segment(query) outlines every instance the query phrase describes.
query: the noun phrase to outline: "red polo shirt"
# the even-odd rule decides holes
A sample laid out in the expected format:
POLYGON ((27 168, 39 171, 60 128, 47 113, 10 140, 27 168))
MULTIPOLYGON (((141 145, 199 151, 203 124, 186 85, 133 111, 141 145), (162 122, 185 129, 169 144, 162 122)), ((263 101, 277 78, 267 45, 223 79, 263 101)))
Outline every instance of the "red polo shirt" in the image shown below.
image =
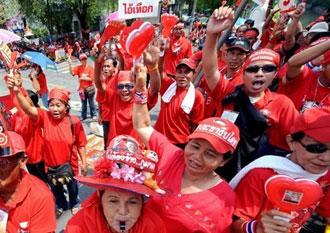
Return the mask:
POLYGON ((164 72, 172 75, 176 74, 176 67, 179 62, 184 58, 189 58, 192 54, 192 47, 191 43, 188 39, 184 37, 180 37, 179 39, 175 39, 174 37, 171 37, 170 42, 169 48, 165 51, 164 60, 164 72), (178 53, 174 53, 176 52, 172 50, 175 46, 175 44, 179 45, 180 49, 178 53))
MULTIPOLYGON (((286 141, 286 137, 290 132, 292 124, 295 120, 299 113, 296 109, 292 101, 288 97, 284 95, 271 92, 268 88, 265 91, 265 95, 256 103, 253 105, 266 117, 269 128, 266 131, 269 141, 272 145, 278 147, 282 149, 288 150, 289 148, 286 141)), ((213 91, 213 95, 216 99, 216 105, 217 109, 216 116, 220 117, 224 110, 232 111, 234 107, 232 103, 224 107, 221 103, 224 97, 225 97, 232 92, 231 90, 232 86, 227 82, 223 82, 223 80, 219 80, 217 87, 213 91)))
MULTIPOLYGON (((262 212, 275 208, 275 207, 268 199, 265 193, 264 188, 265 182, 272 176, 277 174, 273 169, 265 168, 254 168, 245 175, 240 182, 235 190, 236 196, 237 196, 236 203, 236 210, 233 214, 247 221, 255 219, 259 220, 262 212)), ((293 225, 293 226, 290 232, 295 233, 299 232, 300 227, 307 221, 315 210, 325 217, 330 217, 330 194, 329 189, 325 188, 330 185, 330 174, 329 172, 324 176, 320 177, 317 181, 324 189, 324 197, 320 201, 318 206, 314 205, 300 211, 295 211, 290 213, 296 217, 290 221, 293 225)))
POLYGON ((86 146, 87 142, 86 136, 82 124, 76 116, 71 116, 72 121, 74 126, 74 137, 72 134, 70 118, 68 115, 63 118, 59 120, 53 118, 48 111, 42 109, 38 109, 38 121, 39 127, 42 127, 44 131, 44 156, 45 164, 50 167, 57 166, 67 162, 73 157, 72 149, 73 147, 73 139, 75 147, 82 147, 86 146))
POLYGON ((48 91, 48 90, 46 77, 44 73, 40 73, 38 76, 38 80, 40 87, 40 89, 38 93, 41 95, 49 92, 48 91))
POLYGON ((29 228, 29 232, 34 233, 44 233, 55 232, 56 228, 55 205, 53 196, 49 189, 42 181, 35 177, 27 173, 23 170, 21 170, 22 175, 22 179, 20 184, 16 192, 14 199, 5 205, 0 197, 0 208, 4 210, 9 213, 6 232, 11 233, 15 233, 19 232, 20 226, 19 224, 23 222, 28 222, 29 228))
POLYGON ((84 66, 80 65, 75 67, 72 69, 72 72, 74 76, 77 75, 79 80, 79 86, 79 90, 83 90, 87 88, 88 87, 93 85, 93 81, 90 81, 80 80, 80 79, 84 77, 88 77, 92 79, 93 80, 94 76, 94 69, 90 66, 88 65, 84 66))
POLYGON ((279 83, 279 93, 282 93, 288 96, 293 102, 298 110, 305 110, 305 109, 322 105, 323 106, 325 105, 330 106, 330 87, 326 87, 321 84, 318 80, 320 74, 315 72, 306 66, 305 65, 303 69, 297 77, 290 81, 284 80, 279 83))
MULTIPOLYGON (((178 87, 175 94, 169 103, 161 102, 161 107, 156 124, 155 125, 155 129, 163 134, 173 143, 177 143, 182 144, 187 142, 189 138, 187 138, 191 131, 192 124, 196 124, 203 119, 204 115, 204 98, 200 91, 195 90, 195 101, 192 109, 190 113, 188 114, 183 111, 181 107, 182 102, 186 95, 188 91, 186 88, 182 88, 178 87)), ((161 86, 160 94, 163 95, 171 84, 175 81, 167 76, 163 78, 161 86)))

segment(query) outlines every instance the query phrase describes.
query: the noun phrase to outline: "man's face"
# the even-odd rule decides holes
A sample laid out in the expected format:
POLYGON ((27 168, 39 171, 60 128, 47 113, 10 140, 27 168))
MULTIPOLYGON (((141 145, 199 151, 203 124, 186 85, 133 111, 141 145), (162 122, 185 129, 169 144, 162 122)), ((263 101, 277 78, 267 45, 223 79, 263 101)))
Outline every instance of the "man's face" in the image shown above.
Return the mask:
POLYGON ((87 62, 87 59, 83 58, 85 59, 81 59, 80 61, 81 65, 86 66, 87 62))
POLYGON ((234 70, 238 70, 242 65, 246 58, 246 53, 240 49, 228 49, 226 55, 226 60, 228 68, 234 70))
POLYGON ((20 169, 24 164, 24 159, 15 155, 7 157, 0 157, 0 192, 3 192, 11 189, 11 187, 17 184, 20 178, 20 169))
POLYGON ((117 93, 118 93, 121 100, 125 102, 127 102, 131 100, 133 96, 134 83, 130 81, 120 81, 122 82, 118 82, 117 87, 117 93))
POLYGON ((116 67, 113 65, 113 61, 110 59, 107 60, 106 59, 103 65, 103 75, 106 77, 112 76, 116 71, 116 67))
POLYGON ((188 86, 189 86, 190 83, 194 73, 193 72, 188 66, 184 65, 180 65, 176 68, 176 72, 175 79, 178 87, 184 88, 188 86))
POLYGON ((174 36, 179 37, 183 36, 184 34, 184 28, 182 27, 175 27, 174 29, 173 27, 173 32, 174 36))

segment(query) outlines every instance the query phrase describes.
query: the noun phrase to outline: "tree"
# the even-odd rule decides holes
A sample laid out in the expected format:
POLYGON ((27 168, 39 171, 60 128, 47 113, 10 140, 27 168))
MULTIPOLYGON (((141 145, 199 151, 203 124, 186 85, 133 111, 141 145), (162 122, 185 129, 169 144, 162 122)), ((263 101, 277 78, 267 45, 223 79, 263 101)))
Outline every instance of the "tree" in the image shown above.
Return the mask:
POLYGON ((8 20, 19 14, 19 10, 20 6, 17 0, 0 0, 0 25, 2 25, 8 20))

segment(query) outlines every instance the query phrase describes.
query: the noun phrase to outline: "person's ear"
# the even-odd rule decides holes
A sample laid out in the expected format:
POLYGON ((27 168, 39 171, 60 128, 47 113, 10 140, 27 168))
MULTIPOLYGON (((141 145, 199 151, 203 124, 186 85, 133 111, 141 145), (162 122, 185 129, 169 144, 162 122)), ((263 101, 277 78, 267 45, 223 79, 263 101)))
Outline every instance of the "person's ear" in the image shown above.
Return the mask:
POLYGON ((19 164, 20 162, 20 168, 22 169, 26 169, 26 164, 28 159, 26 158, 28 157, 25 157, 21 159, 20 160, 19 164))
POLYGON ((289 133, 286 137, 286 141, 289 146, 290 150, 293 151, 293 147, 294 141, 291 135, 289 133))

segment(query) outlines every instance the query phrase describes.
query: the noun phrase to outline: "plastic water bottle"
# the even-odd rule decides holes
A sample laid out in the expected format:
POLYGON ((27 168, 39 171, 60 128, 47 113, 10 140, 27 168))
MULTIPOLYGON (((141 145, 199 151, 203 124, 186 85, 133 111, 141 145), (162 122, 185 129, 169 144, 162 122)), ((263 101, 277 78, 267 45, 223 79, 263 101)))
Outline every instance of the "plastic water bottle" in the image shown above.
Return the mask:
POLYGON ((27 222, 20 222, 19 224, 20 228, 18 232, 19 233, 29 233, 30 232, 29 229, 29 223, 27 222))

